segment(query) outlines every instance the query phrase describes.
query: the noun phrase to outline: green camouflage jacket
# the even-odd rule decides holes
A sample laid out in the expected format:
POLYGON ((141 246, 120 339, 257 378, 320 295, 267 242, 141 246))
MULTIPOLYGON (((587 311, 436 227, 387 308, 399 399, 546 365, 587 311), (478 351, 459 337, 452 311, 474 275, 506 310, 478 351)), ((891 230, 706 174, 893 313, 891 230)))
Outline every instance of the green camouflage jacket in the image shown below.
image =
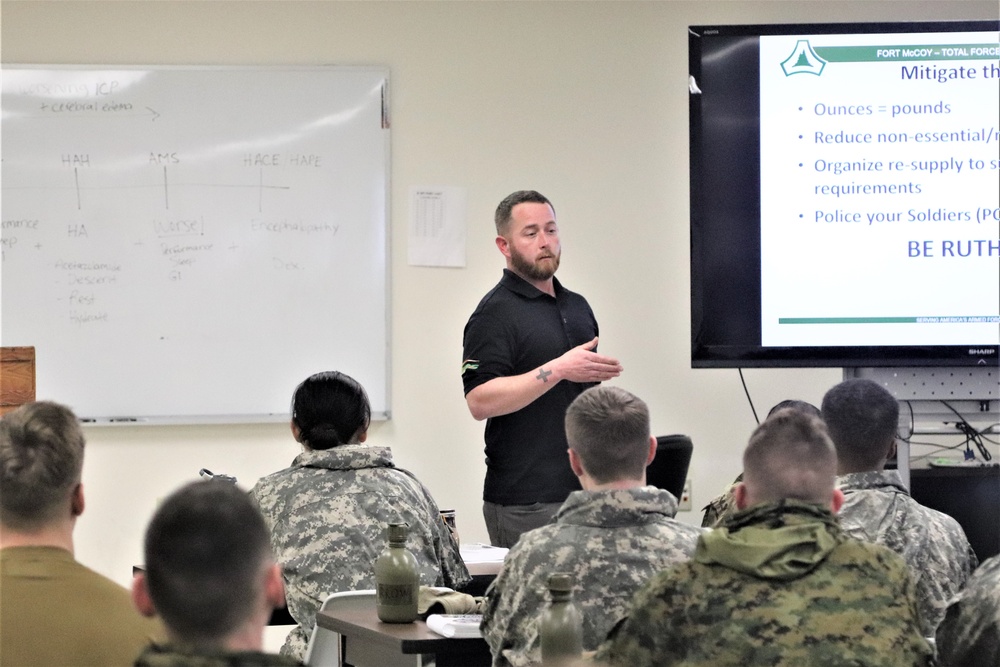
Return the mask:
POLYGON ((658 574, 636 597, 629 616, 614 629, 596 657, 611 664, 632 667, 721 667, 750 665, 828 667, 851 665, 874 667, 932 666, 934 650, 921 634, 913 585, 904 562, 888 549, 847 538, 830 511, 805 503, 786 501, 750 507, 700 538, 693 560, 658 574))

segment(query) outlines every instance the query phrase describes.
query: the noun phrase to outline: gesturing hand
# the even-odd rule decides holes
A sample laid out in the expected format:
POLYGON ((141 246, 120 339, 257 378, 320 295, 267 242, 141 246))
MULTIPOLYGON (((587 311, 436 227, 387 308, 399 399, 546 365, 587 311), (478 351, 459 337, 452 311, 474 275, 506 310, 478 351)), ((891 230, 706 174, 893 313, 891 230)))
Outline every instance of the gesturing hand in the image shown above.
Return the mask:
POLYGON ((621 375, 623 368, 617 359, 599 354, 593 351, 598 343, 598 338, 596 337, 590 341, 569 350, 554 362, 558 373, 563 379, 579 383, 602 382, 621 375))

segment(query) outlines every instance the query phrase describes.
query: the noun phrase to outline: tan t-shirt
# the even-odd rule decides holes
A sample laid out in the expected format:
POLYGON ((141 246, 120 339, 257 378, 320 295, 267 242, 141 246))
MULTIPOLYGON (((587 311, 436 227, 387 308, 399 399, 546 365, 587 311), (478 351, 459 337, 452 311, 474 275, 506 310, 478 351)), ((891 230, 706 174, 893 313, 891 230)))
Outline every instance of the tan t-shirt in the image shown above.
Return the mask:
POLYGON ((159 621, 142 617, 134 608, 127 590, 103 576, 78 563, 68 551, 54 547, 8 547, 0 551, 0 664, 19 667, 65 665, 79 666, 104 665, 130 666, 141 651, 150 641, 163 641, 165 634, 159 621))

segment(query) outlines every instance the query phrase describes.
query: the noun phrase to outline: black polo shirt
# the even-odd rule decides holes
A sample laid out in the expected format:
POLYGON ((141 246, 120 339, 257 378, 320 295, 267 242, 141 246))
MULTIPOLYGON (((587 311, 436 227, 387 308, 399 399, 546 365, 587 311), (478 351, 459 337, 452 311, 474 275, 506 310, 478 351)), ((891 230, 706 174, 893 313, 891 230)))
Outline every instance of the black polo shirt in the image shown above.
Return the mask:
MULTIPOLYGON (((563 288, 557 279, 553 279, 555 298, 543 292, 505 268, 502 279, 481 301, 464 329, 463 378, 465 393, 494 378, 518 375, 545 365, 574 347, 588 342, 598 335, 597 321, 587 301, 580 295, 563 288)), ((584 389, 594 385, 563 380, 529 405, 514 413, 487 419, 485 432, 486 476, 483 500, 504 505, 562 502, 579 484, 568 463, 564 418, 567 407, 584 389)))

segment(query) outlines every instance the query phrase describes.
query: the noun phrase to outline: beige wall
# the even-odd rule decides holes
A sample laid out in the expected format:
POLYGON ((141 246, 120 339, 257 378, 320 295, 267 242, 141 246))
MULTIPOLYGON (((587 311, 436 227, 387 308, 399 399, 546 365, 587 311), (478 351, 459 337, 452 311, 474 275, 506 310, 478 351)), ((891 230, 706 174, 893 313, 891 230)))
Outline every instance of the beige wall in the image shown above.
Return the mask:
MULTIPOLYGON (((109 64, 384 64, 391 70, 392 120, 392 421, 374 425, 371 441, 392 446, 399 464, 414 471, 430 488, 442 507, 456 507, 463 540, 486 540, 479 506, 483 479, 482 428, 466 411, 460 378, 462 326, 479 299, 499 278, 503 260, 493 245, 492 210, 513 189, 536 188, 552 198, 559 213, 565 254, 559 278, 588 297, 601 323, 601 351, 619 357, 626 371, 615 383, 644 397, 652 408, 654 433, 689 433, 697 446, 691 472, 696 509, 713 497, 740 469, 739 455, 754 422, 736 370, 691 370, 689 362, 687 111, 687 25, 715 23, 998 18, 997 1, 567 2, 53 2, 2 0, 2 63, 109 64), (468 191, 468 265, 462 270, 406 266, 407 192, 410 185, 456 185, 468 191)), ((76 533, 79 559, 123 584, 141 555, 141 532, 156 502, 203 467, 232 474, 248 487, 261 475, 287 465, 298 450, 284 425, 90 428, 85 477, 88 506, 76 533)), ((746 382, 759 414, 789 396, 818 402, 826 389, 841 378, 840 370, 746 370, 746 382)), ((701 512, 680 514, 681 519, 697 523, 701 512)), ((60 399, 38 386, 39 398, 60 399)))

